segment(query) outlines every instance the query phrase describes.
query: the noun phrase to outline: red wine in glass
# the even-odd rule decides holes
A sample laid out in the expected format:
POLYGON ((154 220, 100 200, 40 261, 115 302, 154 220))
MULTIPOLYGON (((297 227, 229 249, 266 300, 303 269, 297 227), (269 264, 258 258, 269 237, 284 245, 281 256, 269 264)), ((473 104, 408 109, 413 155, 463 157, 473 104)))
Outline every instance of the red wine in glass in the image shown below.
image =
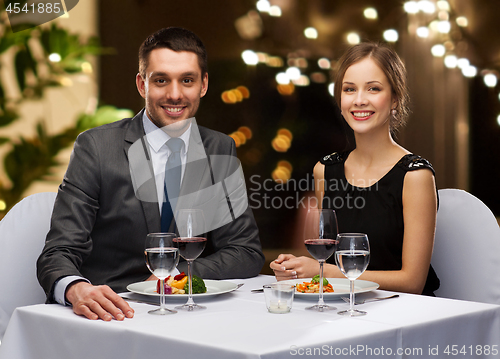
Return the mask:
POLYGON ((322 209, 312 208, 307 211, 304 229, 304 242, 308 252, 319 262, 319 295, 317 304, 305 309, 319 311, 335 310, 337 308, 325 304, 323 297, 323 269, 325 261, 335 252, 337 243, 337 237, 338 229, 335 211, 331 209, 322 209))
MULTIPOLYGON (((311 255, 318 261, 324 261, 328 259, 335 252, 336 246, 336 239, 306 239, 305 244, 306 248, 311 255)), ((182 251, 181 254, 182 256, 182 251)))
POLYGON ((186 260, 195 260, 203 251, 206 245, 207 239, 202 237, 179 237, 174 239, 174 243, 179 250, 180 255, 186 260))
POLYGON ((206 307, 196 304, 193 299, 192 286, 192 281, 193 277, 192 268, 193 261, 203 252, 207 242, 205 235, 206 231, 204 215, 202 210, 196 209, 180 209, 176 214, 175 219, 179 234, 178 237, 174 239, 174 245, 179 249, 179 253, 187 262, 189 288, 188 297, 186 304, 174 308, 189 311, 206 309, 206 307))

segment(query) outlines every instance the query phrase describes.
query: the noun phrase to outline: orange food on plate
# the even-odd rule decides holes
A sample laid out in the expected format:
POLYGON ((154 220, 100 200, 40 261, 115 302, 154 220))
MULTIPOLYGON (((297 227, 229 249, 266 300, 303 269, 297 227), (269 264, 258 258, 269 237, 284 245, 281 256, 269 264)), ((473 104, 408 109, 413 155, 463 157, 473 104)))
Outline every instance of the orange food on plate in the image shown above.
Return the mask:
MULTIPOLYGON (((308 282, 304 282, 296 285, 296 291, 302 293, 319 293, 319 283, 308 282)), ((333 293, 334 291, 333 286, 329 283, 328 285, 324 285, 323 288, 323 293, 333 293)))

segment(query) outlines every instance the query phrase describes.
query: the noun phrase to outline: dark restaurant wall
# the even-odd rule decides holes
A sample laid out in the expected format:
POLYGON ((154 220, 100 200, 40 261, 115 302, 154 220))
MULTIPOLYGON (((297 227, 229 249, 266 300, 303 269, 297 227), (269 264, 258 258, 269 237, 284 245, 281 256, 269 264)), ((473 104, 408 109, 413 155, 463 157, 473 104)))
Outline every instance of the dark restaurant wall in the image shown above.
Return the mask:
POLYGON ((492 121, 500 112, 500 106, 496 105, 498 102, 498 96, 493 89, 485 87, 480 78, 476 78, 471 84, 470 97, 471 104, 470 111, 471 122, 474 124, 471 128, 471 145, 470 149, 471 167, 471 192, 478 197, 499 217, 500 213, 500 147, 499 143, 500 139, 500 128, 499 124, 492 121))

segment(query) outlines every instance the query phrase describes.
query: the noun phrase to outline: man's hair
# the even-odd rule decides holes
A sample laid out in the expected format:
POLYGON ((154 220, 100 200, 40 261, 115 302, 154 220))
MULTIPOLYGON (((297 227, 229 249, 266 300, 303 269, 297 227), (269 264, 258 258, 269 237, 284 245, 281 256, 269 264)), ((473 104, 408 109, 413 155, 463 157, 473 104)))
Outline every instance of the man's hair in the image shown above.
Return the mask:
POLYGON ((201 71, 202 79, 208 71, 206 48, 200 38, 192 32, 186 29, 178 27, 167 27, 169 28, 164 28, 150 35, 141 45, 139 51, 139 72, 143 79, 145 78, 150 53, 155 49, 160 48, 167 48, 173 51, 179 52, 182 51, 189 51, 194 53, 198 56, 198 61, 201 71))

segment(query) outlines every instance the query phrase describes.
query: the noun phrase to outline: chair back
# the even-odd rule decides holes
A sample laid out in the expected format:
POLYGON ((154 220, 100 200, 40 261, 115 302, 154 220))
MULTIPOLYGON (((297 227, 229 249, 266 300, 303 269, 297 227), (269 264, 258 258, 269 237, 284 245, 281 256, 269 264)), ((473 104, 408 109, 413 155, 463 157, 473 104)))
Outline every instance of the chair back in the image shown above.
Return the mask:
POLYGON ((500 304, 500 245, 500 228, 496 219, 490 210, 482 201, 465 191, 457 189, 440 189, 439 194, 440 205, 438 211, 434 249, 431 263, 441 281, 440 288, 434 293, 438 296, 442 297, 496 304, 500 304))
POLYGON ((50 227, 50 221, 56 196, 54 192, 47 192, 34 194, 23 199, 12 208, 0 222, 0 340, 2 339, 11 316, 16 307, 45 303, 45 293, 38 282, 36 272, 36 261, 44 246, 46 235, 50 227))

